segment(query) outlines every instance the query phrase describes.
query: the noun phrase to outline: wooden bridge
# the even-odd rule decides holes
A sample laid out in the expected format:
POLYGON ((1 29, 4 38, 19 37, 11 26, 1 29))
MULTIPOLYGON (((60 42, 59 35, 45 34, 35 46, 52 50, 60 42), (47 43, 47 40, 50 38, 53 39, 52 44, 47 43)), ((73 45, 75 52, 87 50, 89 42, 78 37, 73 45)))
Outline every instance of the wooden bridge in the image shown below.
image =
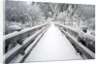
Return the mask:
MULTIPOLYGON (((5 52, 4 50, 4 62, 7 63, 12 63, 27 62, 25 63, 36 61, 47 61, 62 60, 66 60, 83 59, 94 59, 95 57, 95 53, 86 46, 84 46, 81 42, 80 43, 77 39, 79 35, 78 36, 78 32, 72 29, 71 28, 61 24, 57 23, 48 23, 44 24, 41 25, 37 26, 36 26, 29 28, 27 28, 17 32, 14 32, 10 34, 4 36, 4 46, 5 44, 4 48, 5 52)), ((94 40, 92 39, 91 41, 94 41, 95 39, 94 40)), ((88 43, 88 45, 92 45, 90 44, 88 43)))

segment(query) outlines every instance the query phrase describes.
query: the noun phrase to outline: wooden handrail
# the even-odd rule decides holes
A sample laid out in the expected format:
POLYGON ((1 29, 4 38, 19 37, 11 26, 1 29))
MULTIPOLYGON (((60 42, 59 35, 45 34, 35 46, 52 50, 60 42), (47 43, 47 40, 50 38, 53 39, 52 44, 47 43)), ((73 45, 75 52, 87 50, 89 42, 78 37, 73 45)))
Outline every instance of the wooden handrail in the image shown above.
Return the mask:
MULTIPOLYGON (((9 63, 13 58, 14 60, 14 56, 15 57, 20 53, 22 55, 26 54, 25 53, 25 51, 28 47, 28 45, 29 47, 31 43, 32 45, 32 41, 40 34, 48 27, 46 27, 42 29, 37 32, 29 37, 24 41, 22 45, 19 45, 15 47, 9 51, 5 54, 4 55, 5 59, 4 57, 4 62, 9 63)), ((48 25, 47 24, 47 26, 48 26, 48 25)), ((29 52, 30 52, 30 51, 29 50, 29 52)))
POLYGON ((21 45, 23 44, 23 39, 25 39, 37 31, 44 27, 48 25, 46 22, 45 24, 43 24, 36 26, 24 29, 20 31, 16 31, 12 33, 5 35, 3 40, 4 42, 4 54, 8 52, 8 50, 11 50, 13 48, 9 48, 9 45, 12 44, 17 43, 21 45))
POLYGON ((19 32, 14 32, 10 34, 4 36, 3 41, 7 44, 12 43, 10 42, 6 42, 6 40, 13 39, 11 40, 15 39, 18 40, 16 39, 20 39, 18 38, 25 34, 25 36, 28 32, 28 34, 33 31, 37 29, 39 29, 49 24, 43 24, 41 25, 40 25, 29 28, 24 29, 19 32))
POLYGON ((25 54, 21 60, 20 61, 20 58, 18 62, 22 62, 20 63, 25 62, 23 61, 27 58, 25 57, 29 57, 28 56, 32 50, 37 44, 38 42, 42 37, 45 33, 47 31, 48 27, 35 39, 35 40, 25 52, 25 54))
MULTIPOLYGON (((82 52, 86 57, 90 59, 94 59, 95 57, 95 53, 94 53, 86 47, 80 43, 73 37, 67 32, 62 29, 62 27, 65 28, 66 28, 66 27, 59 24, 56 24, 56 27, 57 25, 60 29, 66 36, 72 44, 76 47, 77 47, 78 51, 79 49, 81 53, 82 52)), ((73 31, 74 31, 74 30, 73 29, 73 31)))
POLYGON ((64 29, 66 29, 69 34, 72 33, 74 33, 75 37, 81 38, 87 45, 92 45, 94 48, 95 46, 95 36, 91 35, 89 35, 85 33, 81 30, 79 30, 79 31, 71 28, 71 27, 63 25, 63 24, 56 23, 56 25, 63 28, 64 29), (91 44, 90 41, 94 43, 91 44), (83 36, 80 36, 81 35, 83 36), (90 37, 87 37, 88 36, 90 37), (87 42, 87 40, 88 40, 88 41, 87 42))

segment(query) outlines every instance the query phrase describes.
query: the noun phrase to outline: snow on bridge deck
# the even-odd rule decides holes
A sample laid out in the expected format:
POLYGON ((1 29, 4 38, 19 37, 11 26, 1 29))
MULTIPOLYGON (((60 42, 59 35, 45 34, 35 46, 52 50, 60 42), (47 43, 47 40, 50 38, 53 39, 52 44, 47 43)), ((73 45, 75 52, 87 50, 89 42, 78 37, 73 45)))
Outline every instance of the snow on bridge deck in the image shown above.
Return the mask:
POLYGON ((81 59, 83 58, 79 55, 71 44, 65 37, 57 27, 52 23, 48 30, 47 31, 40 40, 36 46, 25 60, 24 62, 28 62, 39 61, 45 61, 60 60, 67 60, 72 59, 70 60, 75 59, 81 59))

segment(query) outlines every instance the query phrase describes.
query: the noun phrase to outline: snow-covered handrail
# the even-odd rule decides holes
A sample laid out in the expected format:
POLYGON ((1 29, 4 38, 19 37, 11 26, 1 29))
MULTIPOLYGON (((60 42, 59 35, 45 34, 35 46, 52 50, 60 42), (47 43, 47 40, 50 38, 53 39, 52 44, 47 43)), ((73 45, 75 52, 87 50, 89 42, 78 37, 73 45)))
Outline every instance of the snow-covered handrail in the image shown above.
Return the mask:
MULTIPOLYGON (((47 25, 48 24, 43 24, 41 25, 40 25, 29 28, 24 29, 18 32, 14 32, 10 34, 6 35, 5 35, 3 39, 5 39, 3 41, 7 44, 12 43, 10 42, 6 42, 6 40, 12 39, 10 40, 16 39, 16 40, 19 39, 19 37, 20 37, 25 34, 26 36, 26 34, 30 34, 30 32, 35 31, 33 30, 39 29, 47 25)), ((14 41, 15 41, 15 40, 14 40, 14 41)))
POLYGON ((68 26, 66 26, 62 24, 56 23, 56 25, 59 25, 61 27, 71 31, 72 32, 78 35, 77 31, 74 29, 68 26))
POLYGON ((73 37, 67 32, 62 29, 61 27, 66 28, 66 27, 59 24, 56 24, 60 29, 66 36, 73 45, 82 53, 88 58, 90 59, 94 59, 95 58, 95 54, 90 50, 86 47, 80 43, 73 37))
POLYGON ((22 62, 24 58, 24 60, 27 55, 30 53, 33 47, 36 45, 40 38, 42 37, 42 35, 45 33, 46 30, 47 30, 48 26, 42 29, 41 29, 36 32, 35 32, 35 34, 33 34, 30 36, 25 40, 24 41, 22 45, 19 45, 10 50, 11 50, 4 54, 4 56, 5 58, 4 58, 4 62, 7 63, 11 62, 18 54, 21 54, 22 56, 20 59, 17 59, 17 61, 22 62), (25 51, 28 47, 29 49, 28 52, 25 52, 25 51), (39 38, 38 35, 42 34, 39 38), (32 42, 35 39, 35 42, 32 43, 32 42), (30 48, 30 46, 32 47, 30 48), (30 44, 32 44, 30 45, 30 44), (38 37, 38 38, 37 37, 38 37), (37 39, 36 39, 37 38, 37 39), (32 45, 32 46, 31 45, 32 45))
POLYGON ((68 33, 75 33, 73 34, 77 36, 74 36, 80 38, 88 45, 92 45, 91 46, 95 47, 95 36, 85 33, 81 30, 76 30, 68 26, 66 26, 62 24, 56 23, 57 26, 58 24, 58 26, 63 28, 67 30, 68 31, 70 32, 68 33), (88 40, 88 41, 87 42, 87 40, 88 40), (91 43, 90 44, 90 42, 91 42, 91 43))
POLYGON ((75 48, 79 48, 77 49, 80 50, 86 57, 90 59, 94 59, 95 58, 95 54, 90 50, 86 47, 80 43, 68 33, 63 30, 62 28, 61 30, 68 38, 71 42, 73 44, 77 47, 75 48))

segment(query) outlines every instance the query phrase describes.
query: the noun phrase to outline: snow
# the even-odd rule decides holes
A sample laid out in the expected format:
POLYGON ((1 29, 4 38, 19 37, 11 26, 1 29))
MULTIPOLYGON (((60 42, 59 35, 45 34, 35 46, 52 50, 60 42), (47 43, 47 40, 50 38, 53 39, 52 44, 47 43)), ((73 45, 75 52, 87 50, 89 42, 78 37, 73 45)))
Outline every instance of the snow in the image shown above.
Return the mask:
POLYGON ((24 62, 40 61, 45 61, 60 60, 64 60, 77 59, 81 59, 83 58, 79 55, 71 44, 65 37, 57 27, 52 23, 50 27, 44 35, 40 40, 36 46, 32 51, 28 57, 26 58, 24 62))

